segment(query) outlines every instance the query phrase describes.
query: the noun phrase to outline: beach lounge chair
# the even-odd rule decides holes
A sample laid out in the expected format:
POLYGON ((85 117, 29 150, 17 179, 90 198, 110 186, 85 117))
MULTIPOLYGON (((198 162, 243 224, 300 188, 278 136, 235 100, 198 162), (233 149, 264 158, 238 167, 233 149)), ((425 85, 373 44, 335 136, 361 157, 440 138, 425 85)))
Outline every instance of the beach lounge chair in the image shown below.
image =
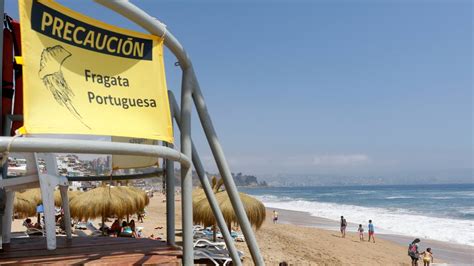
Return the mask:
POLYGON ((231 235, 234 239, 234 241, 239 242, 245 242, 245 237, 242 233, 234 231, 232 231, 231 235))
POLYGON ((212 255, 207 253, 207 252, 199 250, 194 250, 194 260, 210 260, 215 266, 219 266, 220 265, 212 256, 212 255))
POLYGON ((196 248, 205 248, 211 246, 215 247, 218 249, 226 249, 226 246, 225 242, 212 242, 206 239, 198 239, 198 240, 194 242, 193 246, 196 248))
POLYGON ((11 238, 27 238, 30 236, 25 232, 12 232, 11 234, 11 238))
MULTIPOLYGON (((224 242, 212 242, 206 239, 200 239, 195 242, 193 246, 195 251, 199 251, 197 253, 198 257, 203 256, 211 257, 213 262, 219 262, 226 266, 232 260, 224 242)), ((237 251, 240 259, 244 256, 244 253, 240 251, 237 251)), ((203 259, 205 258, 200 258, 203 259)))
POLYGON ((75 229, 84 230, 88 229, 87 228, 87 223, 83 222, 79 222, 75 225, 75 229))
POLYGON ((26 233, 29 236, 44 236, 45 233, 44 230, 31 227, 29 228, 27 228, 26 233))
MULTIPOLYGON (((228 252, 222 252, 216 251, 212 249, 206 249, 198 248, 194 250, 194 259, 197 260, 208 260, 212 261, 215 265, 227 265, 232 262, 232 258, 230 256, 228 252)), ((242 258, 243 254, 243 253, 239 251, 239 257, 242 258)))
POLYGON ((88 222, 86 223, 86 227, 90 232, 91 230, 91 235, 89 236, 100 236, 102 235, 102 231, 101 231, 94 226, 92 222, 88 222))

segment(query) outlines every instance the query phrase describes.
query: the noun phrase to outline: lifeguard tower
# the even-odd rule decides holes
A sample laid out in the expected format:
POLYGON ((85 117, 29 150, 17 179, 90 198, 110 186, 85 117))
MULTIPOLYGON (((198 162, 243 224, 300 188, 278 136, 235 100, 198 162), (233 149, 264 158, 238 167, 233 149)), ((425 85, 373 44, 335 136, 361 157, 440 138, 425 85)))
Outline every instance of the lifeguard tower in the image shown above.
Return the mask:
MULTIPOLYGON (((0 191, 1 239, 5 248, 11 241, 11 221, 15 191, 33 187, 40 187, 44 210, 47 244, 43 249, 56 250, 57 243, 54 227, 54 205, 53 190, 59 185, 66 219, 66 235, 69 240, 72 236, 67 192, 70 179, 58 174, 55 153, 74 153, 140 156, 163 158, 165 163, 154 174, 162 174, 166 177, 167 245, 175 246, 174 162, 180 163, 181 172, 182 240, 182 264, 193 265, 195 256, 193 245, 192 172, 194 167, 213 212, 234 266, 242 264, 191 137, 191 114, 194 103, 203 129, 244 235, 254 263, 259 266, 264 264, 251 226, 247 217, 215 130, 190 59, 179 42, 160 21, 128 1, 98 0, 94 1, 127 18, 145 29, 149 34, 130 32, 86 17, 48 0, 20 0, 21 45, 6 53, 11 59, 15 56, 16 68, 8 71, 23 73, 11 82, 10 90, 6 90, 4 81, 2 100, 6 96, 13 100, 13 106, 5 109, 0 119, 4 137, 0 137, 0 150, 3 154, 3 170, 0 179, 0 191), (171 90, 167 91, 164 77, 162 45, 166 47, 177 57, 177 65, 182 69, 181 97, 179 106, 171 90), (43 134, 70 134, 118 136, 159 140, 161 145, 153 145, 44 137, 43 134), (25 153, 29 165, 27 173, 22 176, 7 176, 7 162, 9 153, 25 153), (173 131, 177 127, 180 132, 180 152, 173 148, 173 131), (143 122, 130 127, 131 120, 121 126, 109 125, 122 119, 135 119, 143 122), (151 88, 136 74, 137 68, 144 80, 159 78, 151 81, 151 88), (37 161, 40 157, 45 162, 46 170, 38 168, 37 161), (20 135, 13 136, 12 128, 20 127, 20 135), (45 103, 39 102, 37 98, 45 98, 45 103), (97 64, 99 57, 105 64, 97 64)), ((9 36, 18 42, 19 25, 15 23, 9 31, 15 33, 9 36)), ((101 176, 74 177, 74 180, 104 180, 101 176)), ((109 177, 113 179, 125 179, 142 178, 147 176, 122 176, 109 177)), ((4 12, 4 0, 0 0, 0 11, 4 12)), ((0 35, 0 46, 6 35, 0 35)))

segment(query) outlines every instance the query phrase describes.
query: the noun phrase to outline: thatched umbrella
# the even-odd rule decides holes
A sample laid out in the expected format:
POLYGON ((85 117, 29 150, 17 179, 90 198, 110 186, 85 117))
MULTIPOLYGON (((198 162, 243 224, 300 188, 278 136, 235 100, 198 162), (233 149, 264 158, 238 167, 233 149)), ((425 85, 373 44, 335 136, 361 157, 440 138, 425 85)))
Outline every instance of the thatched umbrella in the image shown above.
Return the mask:
MULTIPOLYGON (((246 213, 251 224, 255 226, 258 230, 264 222, 266 215, 266 211, 263 203, 248 195, 243 193, 239 193, 240 200, 242 201, 246 213)), ((197 201, 193 201, 193 220, 197 223, 203 224, 205 226, 215 226, 216 220, 213 213, 207 198, 204 197, 197 201)), ((226 191, 219 191, 219 188, 222 184, 222 182, 216 182, 214 188, 215 196, 230 231, 232 223, 238 223, 238 219, 235 213, 229 197, 226 191)), ((204 192, 198 192, 197 190, 196 195, 204 194, 204 192)))
POLYGON ((23 197, 22 193, 15 193, 16 195, 14 199, 14 211, 20 218, 24 218, 31 217, 36 215, 36 204, 28 199, 23 197))
MULTIPOLYGON (((54 193, 54 198, 55 206, 59 206, 58 207, 62 206, 62 198, 59 190, 56 190, 54 193)), ((79 195, 84 192, 78 191, 68 191, 68 198, 69 202, 75 197, 79 195)))
MULTIPOLYGON (((264 221, 266 216, 266 211, 264 206, 261 202, 254 198, 250 196, 243 193, 239 193, 240 198, 244 206, 245 211, 249 219, 250 223, 258 229, 260 228, 264 221)), ((210 226, 216 224, 216 220, 208 202, 207 197, 197 202, 193 206, 193 219, 195 222, 203 224, 205 226, 210 226)), ((217 192, 215 196, 223 215, 225 220, 229 227, 233 223, 239 223, 228 195, 225 191, 221 192, 217 192)))
MULTIPOLYGON (((203 199, 205 199, 207 198, 205 193, 203 189, 194 189, 192 193, 193 206, 203 199)), ((219 189, 223 184, 223 179, 219 179, 219 181, 218 182, 216 176, 212 176, 211 181, 211 186, 213 189, 214 193, 217 193, 219 189)))
MULTIPOLYGON (((19 193, 15 193, 15 203, 14 201, 15 210, 22 218, 29 217, 36 215, 36 209, 37 205, 42 204, 41 192, 39 188, 29 189, 23 192, 19 193)), ((54 192, 54 198, 55 206, 62 207, 62 202, 60 193, 59 189, 54 192)), ((81 192, 77 191, 68 191, 68 197, 69 201, 81 192)), ((39 223, 40 218, 38 213, 38 217, 37 219, 39 223)))
POLYGON ((71 216, 83 220, 92 218, 102 217, 102 224, 107 217, 114 216, 123 217, 137 212, 141 210, 146 206, 147 202, 136 190, 129 187, 121 187, 103 186, 88 191, 73 198, 70 203, 71 216))
POLYGON ((34 209, 34 214, 31 216, 37 215, 37 223, 40 223, 40 213, 37 213, 36 210, 37 205, 41 204, 42 202, 41 193, 39 188, 37 189, 29 189, 21 193, 15 193, 15 198, 18 199, 24 199, 27 201, 22 203, 26 204, 28 201, 29 203, 28 209, 34 209))
MULTIPOLYGON (((20 193, 15 193, 16 197, 20 197, 26 199, 30 202, 35 206, 42 203, 41 190, 38 188, 35 189, 29 189, 24 192, 20 193)), ((62 200, 61 195, 59 190, 54 191, 54 204, 59 207, 62 206, 62 200)), ((68 191, 68 197, 69 201, 76 196, 83 192, 77 191, 68 191)))
POLYGON ((42 203, 42 201, 41 192, 39 188, 34 188, 36 189, 28 189, 21 193, 14 193, 18 196, 26 199, 35 204, 35 206, 42 203))
POLYGON ((136 201, 137 199, 139 202, 139 207, 143 207, 140 209, 143 210, 145 206, 146 206, 149 204, 150 200, 147 194, 144 190, 134 187, 125 187, 128 189, 136 193, 137 195, 136 201))

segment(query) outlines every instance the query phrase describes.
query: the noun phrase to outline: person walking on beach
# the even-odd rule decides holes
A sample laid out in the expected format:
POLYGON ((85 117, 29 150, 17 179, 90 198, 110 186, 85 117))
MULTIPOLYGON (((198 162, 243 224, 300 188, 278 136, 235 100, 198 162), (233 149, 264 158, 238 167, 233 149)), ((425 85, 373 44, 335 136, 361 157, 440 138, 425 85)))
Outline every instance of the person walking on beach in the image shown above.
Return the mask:
POLYGON ((426 251, 422 252, 421 255, 423 255, 423 260, 424 266, 429 266, 431 262, 432 263, 434 259, 433 260, 433 255, 431 249, 432 248, 427 248, 426 251))
POLYGON ((276 224, 278 220, 278 212, 275 210, 273 210, 273 216, 272 214, 273 218, 273 223, 276 224))
POLYGON ((375 243, 374 230, 374 225, 372 224, 372 220, 369 220, 368 229, 368 241, 369 243, 372 237, 373 243, 375 243))
POLYGON ((418 251, 420 239, 417 238, 409 245, 408 250, 408 254, 412 260, 412 266, 417 266, 418 264, 419 255, 419 251, 418 251))
POLYGON ((346 219, 342 216, 341 217, 341 221, 340 225, 341 237, 344 238, 345 238, 346 232, 347 223, 346 219))
POLYGON ((358 229, 360 241, 364 241, 364 227, 363 229, 362 224, 359 224, 359 228, 358 229))

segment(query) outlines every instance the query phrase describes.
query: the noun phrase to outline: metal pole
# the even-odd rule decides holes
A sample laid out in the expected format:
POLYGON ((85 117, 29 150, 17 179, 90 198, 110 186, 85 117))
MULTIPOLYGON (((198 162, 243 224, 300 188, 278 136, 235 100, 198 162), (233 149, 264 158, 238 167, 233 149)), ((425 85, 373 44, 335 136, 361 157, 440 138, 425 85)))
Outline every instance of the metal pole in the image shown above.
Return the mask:
MULTIPOLYGON (((166 217, 167 231, 166 236, 168 245, 175 245, 175 187, 175 183, 174 164, 172 160, 165 160, 166 167, 165 171, 166 185, 166 211, 167 219, 166 217)), ((167 147, 172 149, 174 148, 172 143, 164 143, 167 147)), ((171 116, 175 115, 179 115, 181 113, 173 113, 173 109, 170 109, 171 116)), ((171 118, 172 125, 173 127, 173 121, 171 118)))
POLYGON ((238 191, 232 176, 223 151, 222 147, 219 142, 216 132, 214 128, 204 100, 203 96, 196 78, 193 71, 193 79, 194 83, 193 92, 193 99, 202 125, 215 160, 222 178, 223 178, 225 187, 233 207, 238 219, 254 262, 257 265, 264 265, 263 257, 261 256, 256 239, 242 203, 239 196, 238 191))
POLYGON ((72 239, 71 221, 71 217, 69 205, 69 198, 67 193, 68 191, 68 186, 64 186, 60 185, 59 188, 61 196, 62 206, 64 213, 63 218, 64 220, 65 228, 67 239, 72 239))
POLYGON ((1 229, 3 232, 3 238, 2 240, 4 244, 9 244, 11 239, 11 229, 13 214, 15 191, 6 191, 6 204, 4 212, 2 228, 1 229))
POLYGON ((188 56, 183 47, 175 37, 167 30, 165 25, 158 20, 128 1, 95 0, 94 1, 114 11, 131 20, 145 29, 149 32, 157 36, 164 36, 164 44, 177 58, 180 64, 180 66, 183 70, 191 66, 191 61, 188 56))
POLYGON ((128 155, 165 158, 180 162, 183 167, 190 167, 191 163, 190 159, 185 155, 173 149, 161 146, 125 143, 97 141, 64 139, 44 138, 19 138, 12 140, 13 137, 0 137, 0 152, 5 152, 9 146, 9 152, 36 152, 65 153, 97 154, 128 155))
MULTIPOLYGON (((167 226, 167 241, 168 245, 175 245, 175 187, 175 183, 174 164, 172 160, 166 160, 166 210, 167 218, 166 222, 167 226)), ((173 144, 167 142, 167 147, 173 148, 173 144)))
POLYGON ((108 181, 112 180, 114 181, 119 180, 123 180, 140 179, 151 178, 163 176, 163 172, 165 172, 161 169, 156 169, 158 170, 150 173, 133 174, 123 175, 101 176, 66 176, 66 178, 70 181, 88 181, 92 180, 99 181, 108 181))
MULTIPOLYGON (((2 228, 3 228, 2 222, 4 213, 3 214, 3 209, 6 203, 6 191, 2 188, 0 188, 0 248, 0 252, 3 248, 3 244, 2 240, 3 236, 2 228), (1 195, 5 195, 5 197, 2 197, 1 195)), ((2 31, 0 34, 0 77, 2 81, 3 79, 3 75, 2 77, 3 71, 3 28, 2 26, 2 31)), ((4 0, 0 0, 0 11, 1 15, 4 15, 4 0)), ((2 112, 3 108, 2 101, 3 103, 3 97, 2 90, 0 90, 0 112, 2 112)), ((1 171, 2 177, 0 178, 6 178, 7 173, 4 170, 4 166, 0 166, 2 167, 1 171)), ((4 124, 3 123, 3 114, 1 114, 0 117, 0 125, 4 124)), ((7 163, 4 165, 8 165, 7 163)))
MULTIPOLYGON (((166 220, 167 226, 167 241, 168 245, 175 245, 175 185, 174 162, 171 160, 165 160, 166 168, 165 170, 166 172, 165 176, 166 180, 166 206, 167 222, 166 220)), ((174 145, 171 143, 166 143, 166 147, 173 149, 174 145)), ((171 114, 172 118, 174 114, 173 109, 170 109, 171 114)), ((171 119, 172 127, 174 128, 173 118, 171 119)))
MULTIPOLYGON (((192 232, 193 222, 192 195, 192 168, 190 167, 186 169, 182 168, 181 171, 182 195, 182 219, 183 241, 183 265, 191 265, 194 263, 193 240, 193 230, 192 232)), ((192 158, 191 127, 192 97, 192 87, 190 81, 191 73, 189 69, 185 69, 183 72, 182 84, 181 103, 182 108, 181 113, 181 138, 180 142, 181 148, 181 153, 186 155, 188 158, 192 158)))
MULTIPOLYGON (((198 175, 202 185, 205 193, 217 222, 225 241, 226 245, 228 249, 234 265, 242 265, 236 248, 233 240, 231 236, 224 218, 210 184, 205 171, 203 167, 197 151, 193 142, 192 145, 192 159, 194 167, 198 175)), ((173 93, 169 90, 169 100, 173 115, 179 128, 181 124, 179 115, 180 113, 179 107, 177 103, 173 93)))
MULTIPOLYGON (((258 246, 249 222, 239 198, 237 190, 224 157, 223 151, 218 141, 208 113, 197 81, 193 72, 192 74, 195 85, 193 89, 193 94, 198 110, 201 122, 203 126, 210 145, 217 162, 221 175, 224 179, 226 188, 228 192, 233 206, 239 218, 239 222, 242 226, 242 230, 247 240, 247 244, 252 255, 253 260, 256 265, 264 265, 263 259, 258 249, 258 246)), ((151 33, 158 36, 165 36, 164 45, 169 48, 178 59, 180 67, 185 71, 189 68, 192 72, 192 65, 190 60, 182 45, 178 41, 167 29, 165 25, 139 8, 127 1, 94 0, 97 2, 133 21, 151 33)))

